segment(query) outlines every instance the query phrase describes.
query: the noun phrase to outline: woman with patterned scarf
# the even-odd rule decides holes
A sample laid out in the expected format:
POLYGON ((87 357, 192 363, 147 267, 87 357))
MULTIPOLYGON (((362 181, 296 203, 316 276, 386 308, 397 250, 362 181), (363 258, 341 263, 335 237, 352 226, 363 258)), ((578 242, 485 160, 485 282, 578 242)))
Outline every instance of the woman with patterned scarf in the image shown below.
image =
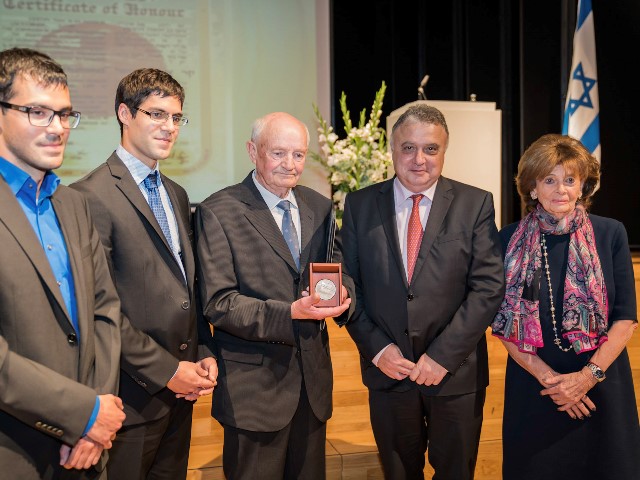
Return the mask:
POLYGON ((634 275, 626 231, 619 221, 586 213, 600 178, 600 164, 579 141, 567 136, 548 134, 535 141, 524 153, 519 163, 516 185, 528 213, 521 221, 503 228, 500 233, 503 244, 506 285, 505 297, 492 325, 493 334, 500 338, 509 354, 506 371, 503 428, 503 480, 560 479, 640 480, 640 430, 631 369, 626 347, 637 325, 634 275))

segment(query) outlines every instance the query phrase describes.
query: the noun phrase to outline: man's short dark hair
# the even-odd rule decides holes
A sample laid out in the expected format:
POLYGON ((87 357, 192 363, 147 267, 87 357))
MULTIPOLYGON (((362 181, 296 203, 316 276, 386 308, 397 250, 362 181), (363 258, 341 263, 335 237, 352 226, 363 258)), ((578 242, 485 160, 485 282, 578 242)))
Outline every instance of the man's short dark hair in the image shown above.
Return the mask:
POLYGON ((15 94, 13 87, 16 77, 19 75, 31 78, 42 86, 48 87, 54 85, 67 87, 67 77, 62 67, 49 56, 38 51, 26 48, 12 48, 0 52, 0 101, 9 101, 15 94))
POLYGON ((142 68, 134 71, 123 78, 120 82, 117 89, 115 100, 115 110, 122 135, 123 126, 118 116, 118 109, 121 102, 127 106, 133 118, 138 113, 137 108, 151 95, 158 95, 162 97, 172 96, 177 97, 180 101, 181 106, 183 105, 185 96, 183 87, 168 73, 158 69, 152 68, 142 68))

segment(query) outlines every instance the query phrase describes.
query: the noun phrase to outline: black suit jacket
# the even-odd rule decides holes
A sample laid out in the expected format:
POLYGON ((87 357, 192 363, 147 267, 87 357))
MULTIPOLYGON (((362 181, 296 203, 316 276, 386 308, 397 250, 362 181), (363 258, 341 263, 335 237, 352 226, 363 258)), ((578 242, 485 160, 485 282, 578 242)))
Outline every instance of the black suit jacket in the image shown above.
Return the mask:
MULTIPOLYGON (((298 186, 293 190, 300 210, 302 248, 300 264, 302 271, 298 271, 283 236, 266 204, 249 175, 242 183, 219 191, 202 202, 196 210, 195 224, 201 299, 206 316, 214 326, 214 338, 219 367, 218 385, 212 400, 212 415, 223 424, 251 431, 277 431, 286 426, 294 415, 299 400, 303 378, 311 407, 319 420, 326 421, 332 413, 332 370, 327 329, 321 329, 321 322, 291 320, 290 306, 309 284, 308 262, 325 262, 328 232, 332 216, 332 207, 329 199, 306 187, 298 186)), ((337 238, 334 261, 340 261, 339 237, 337 238)), ((350 281, 345 277, 342 281, 348 286, 350 281)))
POLYGON ((342 231, 344 246, 344 264, 356 287, 356 309, 346 328, 360 350, 363 381, 368 388, 376 390, 406 390, 416 386, 409 378, 399 381, 390 378, 372 364, 372 359, 390 342, 398 345, 404 356, 415 362, 424 352, 449 371, 439 386, 420 387, 429 395, 448 395, 469 393, 488 386, 488 363, 485 333, 499 306, 504 294, 504 279, 499 237, 495 226, 493 201, 491 193, 442 177, 438 182, 415 267, 412 283, 408 286, 397 233, 393 185, 393 179, 347 195, 342 231))
MULTIPOLYGON (((125 404, 126 426, 159 418, 168 413, 170 407, 176 403, 175 394, 163 386, 170 380, 181 360, 194 361, 198 356, 197 318, 202 319, 201 342, 206 345, 210 334, 209 326, 197 313, 195 298, 195 268, 192 245, 193 237, 188 196, 183 188, 162 174, 162 181, 170 198, 177 221, 186 280, 151 209, 122 160, 114 153, 105 163, 71 186, 84 194, 90 206, 98 232, 105 249, 111 273, 122 303, 122 310, 134 326, 148 334, 170 354, 161 362, 156 358, 149 358, 148 362, 156 365, 156 386, 151 385, 128 366, 130 359, 124 355, 122 361, 123 369, 131 374, 121 376, 120 394, 125 404)), ((200 356, 210 356, 205 349, 200 352, 200 356)), ((123 339, 124 349, 127 339, 123 339)))

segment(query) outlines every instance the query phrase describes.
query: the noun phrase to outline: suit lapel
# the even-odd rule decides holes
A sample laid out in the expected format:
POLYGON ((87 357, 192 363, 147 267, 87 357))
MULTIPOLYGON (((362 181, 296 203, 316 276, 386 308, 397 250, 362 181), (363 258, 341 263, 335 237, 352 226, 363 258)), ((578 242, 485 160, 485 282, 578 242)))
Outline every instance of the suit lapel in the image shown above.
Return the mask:
POLYGON ((402 279, 407 287, 406 273, 404 268, 397 230, 397 222, 395 212, 395 204, 393 186, 393 178, 383 183, 380 189, 377 198, 377 202, 383 226, 389 246, 398 267, 402 279))
MULTIPOLYGON (((190 218, 184 218, 184 210, 190 212, 190 205, 185 206, 181 204, 171 182, 163 175, 161 175, 170 200, 173 207, 173 211, 176 218, 180 245, 182 253, 182 259, 188 286, 190 291, 193 287, 191 279, 195 278, 195 267, 189 233, 190 218)), ((174 259, 176 255, 172 255, 174 259)), ((165 238, 163 233, 162 237, 165 238)))
MULTIPOLYGON (((107 164, 114 179, 117 187, 127 198, 133 206, 142 216, 153 229, 174 261, 175 266, 178 270, 178 274, 182 276, 172 251, 163 232, 162 231, 155 216, 129 171, 120 158, 115 153, 107 160, 107 164)), ((175 197, 170 197, 173 202, 175 197)))
POLYGON ((440 177, 437 184, 431 208, 420 248, 414 269, 414 277, 418 274, 426 259, 441 228, 454 196, 451 184, 446 177, 440 177))
POLYGON ((301 228, 301 242, 300 269, 304 271, 304 265, 307 265, 310 257, 311 245, 311 240, 314 229, 314 214, 309 206, 303 193, 299 189, 295 189, 294 192, 299 209, 301 228))
MULTIPOLYGON (((74 287, 76 300, 77 318, 82 352, 90 351, 94 347, 89 345, 89 340, 93 341, 88 334, 89 330, 89 322, 93 320, 93 312, 88 312, 85 294, 85 286, 82 280, 85 278, 82 269, 82 253, 80 249, 81 243, 78 228, 78 221, 75 212, 66 207, 60 196, 60 188, 58 188, 52 197, 51 201, 63 234, 67 248, 70 266, 74 282, 74 287)), ((86 363, 94 356, 90 354, 84 356, 80 359, 81 363, 79 370, 80 378, 85 378, 81 372, 86 372, 88 367, 86 363)))
POLYGON ((71 320, 61 293, 50 265, 43 248, 25 214, 13 193, 4 180, 0 176, 0 203, 2 207, 0 210, 0 220, 12 234, 16 240, 16 242, 28 257, 48 290, 57 303, 60 310, 65 316, 67 321, 71 326, 71 320))
POLYGON ((265 202, 254 184, 251 174, 243 180, 243 184, 247 189, 241 200, 248 205, 248 210, 244 212, 247 219, 265 239, 274 250, 294 271, 298 271, 290 251, 283 236, 265 202))

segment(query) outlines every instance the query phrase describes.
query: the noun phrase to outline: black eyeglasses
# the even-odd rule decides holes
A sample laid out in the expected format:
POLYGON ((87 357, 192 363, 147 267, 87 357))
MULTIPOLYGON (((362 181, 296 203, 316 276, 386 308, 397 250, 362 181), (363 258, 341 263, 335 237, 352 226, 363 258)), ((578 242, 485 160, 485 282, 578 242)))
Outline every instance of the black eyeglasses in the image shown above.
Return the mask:
POLYGON ((165 123, 170 116, 172 121, 175 126, 185 126, 188 122, 188 118, 181 115, 172 115, 167 112, 161 111, 147 111, 140 108, 135 109, 149 116, 153 121, 159 123, 165 123))
POLYGON ((22 112, 27 114, 31 125, 41 127, 46 127, 50 125, 55 115, 58 115, 62 127, 66 129, 73 129, 77 127, 80 121, 81 113, 76 111, 57 111, 44 107, 32 107, 22 106, 0 101, 0 105, 4 107, 22 112))

